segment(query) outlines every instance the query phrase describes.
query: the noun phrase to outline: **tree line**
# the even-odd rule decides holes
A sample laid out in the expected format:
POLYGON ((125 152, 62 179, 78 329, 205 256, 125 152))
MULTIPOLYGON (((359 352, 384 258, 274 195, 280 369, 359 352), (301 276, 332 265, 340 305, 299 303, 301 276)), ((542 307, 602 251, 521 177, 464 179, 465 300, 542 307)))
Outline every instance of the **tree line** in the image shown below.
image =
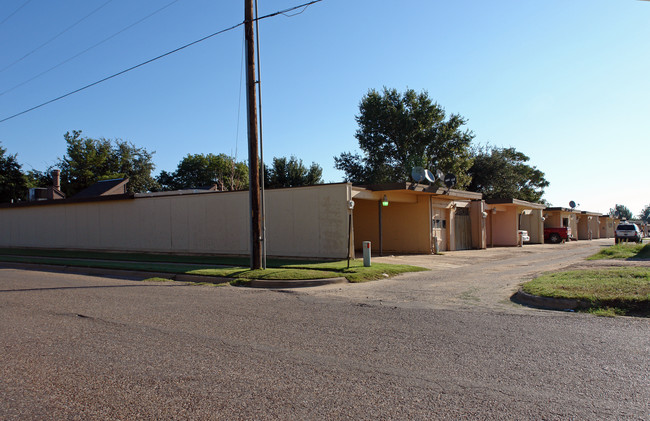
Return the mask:
MULTIPOLYGON (((378 184, 410 181, 412 168, 417 167, 456 175, 456 189, 480 192, 487 199, 517 199, 551 205, 543 199, 544 190, 549 184, 542 171, 528 163, 530 158, 513 147, 501 147, 474 144, 475 135, 465 127, 467 120, 459 114, 447 115, 443 107, 431 99, 426 91, 419 92, 409 89, 402 93, 385 87, 380 91, 372 89, 361 99, 356 120, 358 127, 355 135, 360 153, 344 152, 334 158, 335 168, 344 172, 344 180, 359 184, 378 184)), ((154 178, 153 153, 128 141, 83 137, 82 132, 77 130, 64 134, 67 153, 50 168, 42 172, 33 170, 23 173, 15 155, 9 155, 0 146, 0 202, 24 200, 30 187, 43 187, 51 185, 50 173, 52 168, 61 169, 61 189, 69 197, 100 180, 129 177, 129 192, 140 192, 191 189, 216 185, 219 190, 246 190, 248 186, 248 166, 225 154, 187 154, 173 172, 163 171, 154 178)), ((299 158, 274 157, 270 166, 264 166, 264 185, 270 188, 312 185, 322 183, 322 169, 316 162, 307 168, 299 158)), ((640 214, 647 218, 650 212, 647 206, 640 214)))
MULTIPOLYGON (((183 158, 173 172, 161 171, 158 176, 152 176, 156 166, 153 161, 153 153, 126 140, 83 137, 81 131, 76 130, 63 134, 66 145, 66 154, 53 165, 44 171, 34 170, 23 172, 16 155, 7 154, 6 149, 0 146, 0 203, 26 200, 29 188, 53 186, 51 175, 53 169, 60 169, 60 188, 68 198, 99 181, 122 178, 130 178, 127 188, 130 193, 152 192, 203 188, 216 186, 218 190, 231 191, 248 189, 248 167, 246 163, 237 161, 232 157, 225 154, 189 154, 183 158)), ((308 169, 299 158, 274 157, 271 166, 265 166, 265 187, 272 188, 302 186, 322 183, 322 168, 314 162, 308 169)))

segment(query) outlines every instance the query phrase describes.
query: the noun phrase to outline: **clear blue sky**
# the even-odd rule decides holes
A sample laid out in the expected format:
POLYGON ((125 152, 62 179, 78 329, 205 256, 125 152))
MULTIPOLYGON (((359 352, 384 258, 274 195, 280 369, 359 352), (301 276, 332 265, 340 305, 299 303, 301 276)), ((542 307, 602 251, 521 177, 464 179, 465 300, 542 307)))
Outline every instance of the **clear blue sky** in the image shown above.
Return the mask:
MULTIPOLYGON (((334 155, 357 150, 355 117, 361 97, 370 89, 390 88, 424 90, 449 112, 465 116, 478 144, 512 147, 528 155, 551 183, 544 197, 555 206, 567 206, 572 199, 584 210, 605 212, 619 202, 636 214, 650 202, 650 117, 650 2, 631 0, 554 0, 541 2, 465 0, 451 1, 417 0, 392 1, 324 0, 294 17, 277 16, 260 23, 265 158, 295 155, 307 164, 315 162, 323 167, 325 182, 341 182, 343 174, 334 169, 334 155)), ((236 153, 238 161, 247 159, 244 96, 241 88, 243 29, 239 28, 52 104, 0 124, 0 142, 26 169, 44 170, 65 153, 64 132, 78 129, 86 136, 124 139, 155 153, 156 171, 172 171, 187 153, 236 153)), ((0 39, 3 45, 0 70, 0 120, 244 20, 243 1, 185 0, 90 0, 3 0, 0 5, 0 39), (77 57, 72 57, 171 3, 168 7, 77 57), (99 10, 43 47, 37 48, 104 4, 99 10)), ((304 1, 260 1, 260 15, 298 5, 304 1)))

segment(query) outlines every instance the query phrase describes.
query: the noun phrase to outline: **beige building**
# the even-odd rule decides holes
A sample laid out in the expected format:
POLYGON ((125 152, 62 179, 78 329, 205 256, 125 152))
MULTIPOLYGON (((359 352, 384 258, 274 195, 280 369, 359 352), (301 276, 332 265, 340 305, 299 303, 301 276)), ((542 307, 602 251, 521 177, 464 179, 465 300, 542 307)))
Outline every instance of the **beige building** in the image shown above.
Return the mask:
POLYGON ((599 223, 600 234, 600 238, 613 238, 615 234, 615 221, 613 217, 609 215, 602 215, 598 217, 600 224, 599 223))
MULTIPOLYGON (((69 199, 0 206, 0 247, 30 247, 175 253, 197 253, 243 255, 249 254, 249 195, 247 191, 231 192, 212 192, 190 191, 130 195, 126 194, 78 199, 69 199)), ((269 255, 305 257, 346 258, 348 247, 348 202, 351 198, 351 184, 341 183, 300 188, 267 190, 266 195, 267 246, 269 255)))
POLYGON ((596 239, 600 238, 600 218, 599 220, 600 213, 590 212, 586 211, 582 211, 577 215, 578 221, 578 232, 577 236, 578 240, 587 240, 596 239))
POLYGON ((576 240, 578 239, 578 216, 581 212, 573 209, 558 207, 549 207, 544 209, 543 213, 544 221, 544 228, 556 228, 569 227, 571 230, 571 239, 576 240))
POLYGON ((403 253, 432 253, 438 251, 477 249, 486 248, 484 206, 481 194, 414 183, 397 183, 373 186, 352 186, 352 197, 355 203, 354 210, 354 242, 356 250, 361 250, 363 241, 370 241, 374 253, 388 254, 403 253))
POLYGON ((527 231, 530 238, 529 243, 540 244, 544 243, 543 221, 542 212, 546 205, 514 199, 505 200, 497 199, 486 199, 487 225, 487 243, 489 247, 502 246, 515 246, 519 244, 519 238, 518 231, 523 230, 527 231))

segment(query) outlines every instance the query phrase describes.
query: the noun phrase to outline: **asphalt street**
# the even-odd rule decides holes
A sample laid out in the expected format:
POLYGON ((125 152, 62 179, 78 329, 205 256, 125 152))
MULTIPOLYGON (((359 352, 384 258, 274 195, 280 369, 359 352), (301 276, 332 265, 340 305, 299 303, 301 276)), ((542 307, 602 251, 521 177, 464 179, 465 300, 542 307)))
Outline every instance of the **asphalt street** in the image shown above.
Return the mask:
MULTIPOLYGON (((467 306, 463 299, 444 307, 425 304, 441 274, 431 272, 372 283, 376 289, 363 285, 365 296, 354 285, 294 290, 261 290, 231 287, 191 286, 173 282, 160 283, 0 268, 0 419, 124 419, 629 419, 650 419, 650 320, 637 318, 603 318, 590 315, 504 307, 487 305, 467 306), (395 281, 429 292, 408 300, 407 296, 380 299, 382 287, 395 292, 395 281)), ((499 277, 497 257, 489 277, 499 277)), ((487 272, 490 259, 484 260, 482 270, 487 272)))

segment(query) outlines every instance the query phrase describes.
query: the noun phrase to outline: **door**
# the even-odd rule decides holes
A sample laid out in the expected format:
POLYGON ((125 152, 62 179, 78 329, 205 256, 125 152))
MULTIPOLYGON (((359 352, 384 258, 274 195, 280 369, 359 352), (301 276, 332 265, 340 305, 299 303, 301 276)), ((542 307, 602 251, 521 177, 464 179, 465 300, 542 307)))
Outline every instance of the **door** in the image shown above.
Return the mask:
POLYGON ((436 207, 432 206, 431 211, 431 223, 432 251, 434 251, 433 244, 437 242, 438 246, 438 251, 447 251, 447 222, 446 215, 447 211, 446 208, 440 207, 436 207))
POLYGON ((468 250, 472 248, 471 239, 471 220, 469 207, 465 208, 457 208, 454 217, 454 233, 456 250, 468 250))

